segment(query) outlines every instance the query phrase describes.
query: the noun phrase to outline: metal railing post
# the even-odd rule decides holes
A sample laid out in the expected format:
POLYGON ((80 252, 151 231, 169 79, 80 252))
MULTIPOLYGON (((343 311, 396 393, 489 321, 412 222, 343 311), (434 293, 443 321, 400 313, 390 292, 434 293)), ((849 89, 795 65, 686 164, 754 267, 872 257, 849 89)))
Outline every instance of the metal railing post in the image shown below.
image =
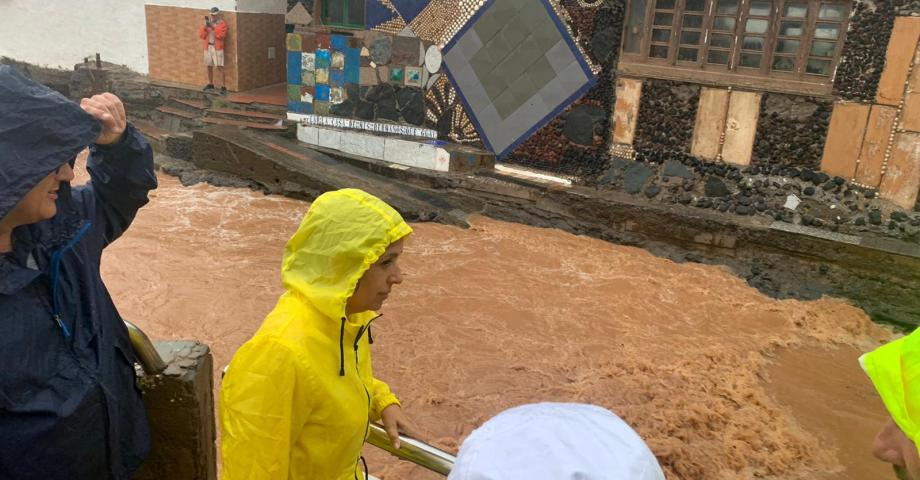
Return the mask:
POLYGON ((123 320, 127 328, 132 346, 136 356, 145 373, 149 375, 155 375, 163 372, 168 367, 157 351, 147 335, 138 327, 127 320, 123 320))
POLYGON ((452 469, 456 461, 455 456, 417 440, 400 435, 400 442, 401 446, 398 450, 394 448, 384 428, 379 425, 371 423, 367 443, 384 450, 399 458, 413 463, 434 472, 447 476, 452 469))

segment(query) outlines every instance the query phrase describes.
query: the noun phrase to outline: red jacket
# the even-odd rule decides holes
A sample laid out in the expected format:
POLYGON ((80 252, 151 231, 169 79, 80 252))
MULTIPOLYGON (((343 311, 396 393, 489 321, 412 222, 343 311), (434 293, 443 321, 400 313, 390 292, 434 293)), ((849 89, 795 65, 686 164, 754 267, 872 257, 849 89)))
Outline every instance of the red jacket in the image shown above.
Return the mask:
POLYGON ((209 46, 208 39, 208 30, 213 27, 214 31, 214 44, 215 50, 220 51, 224 50, 225 44, 225 39, 227 35, 228 29, 227 23, 222 20, 212 27, 206 27, 203 25, 199 27, 198 32, 199 37, 204 41, 204 50, 207 50, 209 46))

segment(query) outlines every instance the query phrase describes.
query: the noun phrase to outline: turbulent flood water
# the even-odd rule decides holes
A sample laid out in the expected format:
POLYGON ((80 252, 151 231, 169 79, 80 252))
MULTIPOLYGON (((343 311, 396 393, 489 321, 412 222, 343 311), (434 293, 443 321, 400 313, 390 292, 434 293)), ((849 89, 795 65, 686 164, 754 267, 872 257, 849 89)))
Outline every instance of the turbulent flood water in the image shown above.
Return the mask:
MULTIPOLYGON (((507 407, 535 401, 572 401, 596 403, 617 412, 643 436, 663 464, 669 479, 887 479, 891 469, 872 459, 867 447, 884 417, 884 410, 856 361, 858 355, 891 335, 873 324, 862 311, 836 298, 810 302, 772 300, 749 288, 745 282, 719 267, 673 263, 636 248, 618 246, 561 232, 476 218, 469 230, 433 224, 418 224, 402 260, 406 278, 383 309, 384 317, 375 324, 375 373, 392 387, 433 444, 453 451, 476 426, 507 407)), ((103 275, 121 312, 155 339, 199 339, 212 347, 216 369, 228 363, 234 351, 254 332, 281 292, 279 268, 283 246, 308 208, 308 203, 241 190, 206 186, 182 187, 176 179, 162 175, 161 186, 128 233, 105 252, 103 275)), ((437 478, 368 447, 370 472, 386 480, 437 478)))

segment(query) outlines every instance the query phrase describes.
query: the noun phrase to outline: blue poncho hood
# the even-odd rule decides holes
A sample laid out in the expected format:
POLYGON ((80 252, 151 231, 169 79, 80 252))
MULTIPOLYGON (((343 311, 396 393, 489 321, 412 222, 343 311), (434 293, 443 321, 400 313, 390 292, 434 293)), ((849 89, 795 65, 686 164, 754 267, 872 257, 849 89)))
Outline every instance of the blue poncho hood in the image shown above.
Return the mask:
POLYGON ((0 65, 0 219, 6 216, 19 201, 49 173, 65 163, 72 161, 76 155, 93 142, 99 135, 102 126, 78 105, 57 92, 27 78, 11 66, 0 65))

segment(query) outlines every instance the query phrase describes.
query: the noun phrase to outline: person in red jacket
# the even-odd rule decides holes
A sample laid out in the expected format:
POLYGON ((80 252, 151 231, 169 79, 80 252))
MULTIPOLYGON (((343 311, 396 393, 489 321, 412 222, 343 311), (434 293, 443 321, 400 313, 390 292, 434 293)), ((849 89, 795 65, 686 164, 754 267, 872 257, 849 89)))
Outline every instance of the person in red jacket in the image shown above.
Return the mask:
POLYGON ((226 35, 227 37, 228 27, 221 17, 219 8, 213 6, 210 10, 210 15, 205 17, 205 24, 199 27, 198 32, 199 37, 204 41, 204 60, 207 67, 208 78, 209 84, 203 89, 206 91, 211 91, 215 90, 213 76, 214 67, 217 67, 221 77, 222 85, 220 91, 221 95, 227 94, 224 66, 224 50, 226 35))

